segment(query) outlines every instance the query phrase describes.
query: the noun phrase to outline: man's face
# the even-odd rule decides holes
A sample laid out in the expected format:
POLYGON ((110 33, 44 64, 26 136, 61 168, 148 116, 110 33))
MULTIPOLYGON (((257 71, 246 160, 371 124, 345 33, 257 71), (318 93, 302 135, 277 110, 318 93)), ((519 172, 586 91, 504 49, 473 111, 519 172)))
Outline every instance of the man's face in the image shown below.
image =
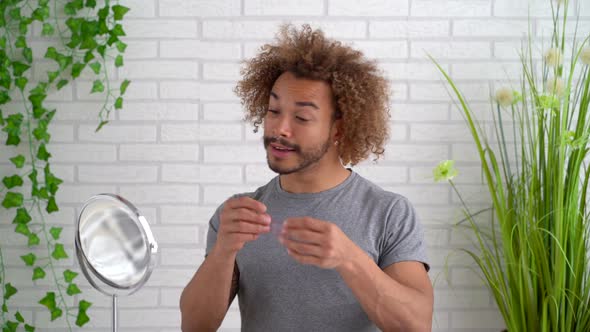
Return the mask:
POLYGON ((331 87, 326 82, 299 78, 289 72, 284 72, 276 81, 271 91, 269 102, 269 108, 264 118, 264 144, 267 154, 268 166, 275 172, 281 174, 289 174, 308 169, 317 165, 328 156, 337 153, 333 147, 334 121, 333 122, 334 107, 332 101, 331 87))

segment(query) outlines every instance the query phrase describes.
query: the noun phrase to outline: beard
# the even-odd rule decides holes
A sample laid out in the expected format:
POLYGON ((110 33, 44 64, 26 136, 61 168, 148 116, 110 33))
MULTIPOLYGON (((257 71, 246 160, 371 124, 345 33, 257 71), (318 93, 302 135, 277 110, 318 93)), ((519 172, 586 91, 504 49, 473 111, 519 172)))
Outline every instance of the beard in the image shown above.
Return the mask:
POLYGON ((288 175, 305 169, 320 161, 322 158, 328 151, 330 147, 330 134, 328 138, 322 143, 316 145, 304 150, 298 144, 292 144, 280 137, 272 137, 264 136, 263 139, 265 149, 267 152, 267 162, 270 169, 280 175, 288 175), (294 157, 298 157, 298 161, 296 165, 289 167, 284 166, 282 167, 271 161, 268 150, 270 143, 277 143, 293 150, 294 157))

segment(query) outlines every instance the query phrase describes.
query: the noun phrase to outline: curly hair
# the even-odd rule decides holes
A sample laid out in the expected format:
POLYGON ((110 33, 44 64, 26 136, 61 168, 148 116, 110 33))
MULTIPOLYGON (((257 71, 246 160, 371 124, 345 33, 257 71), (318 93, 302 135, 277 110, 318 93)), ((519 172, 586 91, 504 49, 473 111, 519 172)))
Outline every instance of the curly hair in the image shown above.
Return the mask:
POLYGON ((384 154, 384 146, 388 139, 388 121, 390 117, 389 104, 389 83, 379 71, 375 61, 366 59, 361 52, 334 40, 326 38, 321 30, 313 30, 308 24, 304 24, 300 32, 289 24, 281 25, 275 44, 266 44, 260 48, 258 55, 247 61, 240 71, 243 78, 239 81, 234 91, 240 98, 246 112, 245 119, 253 124, 256 132, 268 109, 270 92, 277 78, 284 72, 290 72, 299 78, 326 81, 331 87, 336 111, 334 117, 342 119, 342 137, 338 146, 340 157, 344 165, 354 165, 367 158, 372 153, 377 159, 384 154))

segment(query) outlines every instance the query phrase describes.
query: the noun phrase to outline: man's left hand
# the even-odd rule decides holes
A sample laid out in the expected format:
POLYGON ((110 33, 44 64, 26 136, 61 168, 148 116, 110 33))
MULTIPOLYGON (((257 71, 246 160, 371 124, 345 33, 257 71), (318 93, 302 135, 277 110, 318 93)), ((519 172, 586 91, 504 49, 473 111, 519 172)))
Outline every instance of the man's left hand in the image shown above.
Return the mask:
POLYGON ((289 255, 302 264, 314 265, 326 269, 336 269, 343 266, 353 258, 352 253, 358 248, 354 242, 348 238, 338 226, 332 223, 308 217, 300 217, 298 218, 290 218, 285 220, 279 240, 287 249, 289 255))

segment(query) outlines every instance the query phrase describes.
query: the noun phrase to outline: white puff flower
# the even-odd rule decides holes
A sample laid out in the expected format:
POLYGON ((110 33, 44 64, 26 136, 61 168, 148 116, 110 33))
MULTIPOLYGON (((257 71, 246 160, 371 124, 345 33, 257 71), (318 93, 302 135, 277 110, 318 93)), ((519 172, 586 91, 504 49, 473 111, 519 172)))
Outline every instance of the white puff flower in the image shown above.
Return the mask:
POLYGON ((590 65, 590 47, 585 47, 581 52, 579 57, 583 64, 590 65))
POLYGON ((509 106, 513 103, 514 100, 513 95, 513 91, 510 89, 506 87, 502 87, 496 91, 495 98, 495 99, 500 105, 504 107, 509 106))
POLYGON ((545 88, 548 93, 553 94, 558 96, 562 96, 564 91, 565 85, 563 79, 559 78, 549 78, 545 83, 545 88))
POLYGON ((544 56, 545 61, 549 66, 553 67, 557 67, 561 65, 562 57, 561 51, 557 48, 551 48, 546 51, 546 52, 544 56))

